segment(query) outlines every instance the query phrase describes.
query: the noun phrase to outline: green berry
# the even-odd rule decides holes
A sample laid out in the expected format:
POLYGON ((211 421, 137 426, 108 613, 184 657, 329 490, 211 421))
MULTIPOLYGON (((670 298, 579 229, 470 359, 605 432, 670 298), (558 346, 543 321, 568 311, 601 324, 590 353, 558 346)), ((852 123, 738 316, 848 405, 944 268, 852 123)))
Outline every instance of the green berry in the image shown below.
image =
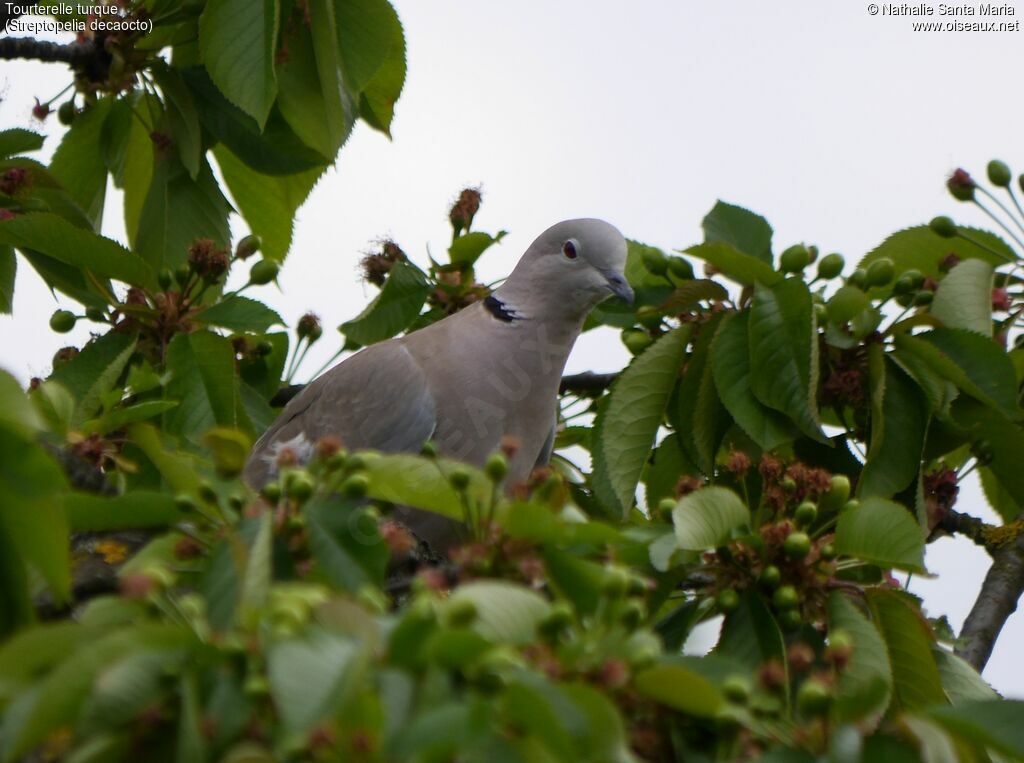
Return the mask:
POLYGON ((906 277, 906 274, 897 279, 893 286, 893 293, 898 296, 905 296, 912 295, 917 289, 912 279, 906 277))
POLYGON ((250 282, 255 285, 264 285, 269 283, 275 279, 279 272, 279 264, 273 260, 263 259, 253 265, 250 271, 250 282))
POLYGON ((830 543, 822 546, 819 551, 821 558, 826 561, 830 561, 836 558, 838 554, 837 550, 834 544, 830 543))
POLYGON ((361 453, 353 453, 348 455, 345 462, 347 468, 351 471, 358 471, 366 468, 366 459, 361 453))
POLYGON ((606 570, 602 585, 602 591, 607 597, 615 599, 622 598, 628 591, 630 581, 628 571, 618 567, 614 567, 606 570))
POLYGON ((740 603, 740 599, 738 593, 732 589, 724 589, 717 594, 716 599, 716 604, 721 612, 728 613, 736 610, 740 603))
POLYGON ((351 474, 341 485, 341 491, 347 498, 358 499, 365 497, 369 488, 369 481, 365 474, 351 474))
POLYGON ((819 262, 817 271, 820 278, 828 280, 839 276, 845 266, 845 261, 842 255, 838 253, 831 253, 822 258, 819 262))
POLYGON ((829 319, 837 325, 845 324, 863 311, 867 304, 867 301, 861 286, 855 286, 850 283, 838 289, 828 301, 827 308, 829 319))
POLYGON ((859 289, 864 290, 867 285, 867 271, 863 268, 856 268, 847 279, 846 283, 859 289))
POLYGON ((275 504, 278 502, 282 494, 281 484, 275 480, 264 485, 260 492, 263 497, 269 502, 275 504))
POLYGON ((663 317, 661 313, 658 309, 651 306, 641 306, 636 313, 638 322, 643 326, 648 329, 658 328, 663 322, 663 317))
POLYGON ((810 254, 806 246, 801 244, 797 244, 786 249, 780 256, 780 269, 782 272, 791 273, 801 272, 810 262, 810 254))
POLYGON ((803 621, 799 611, 795 609, 791 609, 780 613, 778 616, 778 622, 783 631, 790 632, 797 630, 802 625, 803 621))
POLYGON ((917 293, 914 298, 913 303, 918 306, 926 306, 931 304, 934 298, 934 292, 926 290, 922 290, 917 293))
POLYGON ((191 270, 187 265, 183 265, 174 270, 174 278, 179 287, 183 288, 189 280, 191 276, 191 270))
POLYGON ((240 259, 245 259, 260 250, 262 243, 261 239, 258 235, 250 234, 241 239, 236 246, 236 256, 240 259))
POLYGON ((895 274, 895 267, 893 262, 890 258, 884 257, 872 262, 869 266, 866 273, 866 279, 869 286, 874 287, 883 287, 892 282, 895 274))
POLYGON ((62 125, 69 126, 74 122, 77 114, 75 106, 73 101, 68 101, 60 105, 58 112, 58 120, 62 125))
POLYGON ((680 280, 691 280, 695 277, 692 265, 686 259, 679 257, 673 256, 668 259, 668 268, 671 275, 680 280))
POLYGON ((895 300, 898 305, 905 308, 913 304, 914 293, 910 293, 906 294, 902 294, 896 295, 895 300))
POLYGON ((918 269, 909 269, 904 271, 901 277, 911 279, 915 289, 920 289, 924 282, 924 276, 918 269))
POLYGON ((430 440, 426 440, 421 447, 421 455, 428 458, 436 458, 438 455, 438 449, 436 443, 430 440))
POLYGON ((781 571, 775 564, 770 564, 765 566, 758 578, 758 582, 764 587, 770 590, 777 588, 781 581, 781 571))
POLYGON ((943 238, 951 238, 957 236, 957 227, 954 221, 949 216, 936 216, 929 222, 929 227, 933 233, 943 238))
POLYGON ((987 166, 987 174, 990 182, 995 186, 1005 188, 1010 186, 1012 178, 1012 174, 1007 164, 999 160, 992 159, 987 166))
POLYGON ((58 333, 66 333, 72 330, 76 324, 77 318, 72 312, 65 310, 57 310, 52 315, 50 319, 49 324, 52 330, 58 333))
POLYGON ((808 679, 802 683, 797 692, 797 707, 801 715, 812 717, 823 715, 829 708, 832 698, 832 691, 828 686, 816 679, 808 679))
POLYGON ((508 463, 503 454, 496 452, 489 456, 484 466, 484 472, 491 481, 498 483, 504 479, 508 471, 508 463))
POLYGON ((91 321, 99 323, 103 323, 107 322, 107 315, 104 308, 94 307, 89 307, 86 311, 86 318, 91 321))
POLYGON ((641 259, 646 269, 654 275, 664 275, 668 272, 669 261, 665 254, 656 248, 648 247, 641 248, 641 259))
POLYGON ((177 509, 183 513, 189 513, 193 512, 197 509, 197 505, 194 499, 190 494, 182 493, 175 496, 174 501, 177 509))
POLYGON ((446 625, 450 627, 466 627, 470 625, 477 619, 478 613, 476 605, 470 599, 464 598, 450 599, 443 611, 444 620, 446 625))
POLYGON ((672 498, 663 498, 658 504, 656 511, 658 518, 668 521, 671 521, 673 513, 677 505, 677 501, 672 498))
POLYGON ((783 478, 781 482, 781 486, 784 491, 788 494, 792 494, 797 488, 797 484, 794 478, 788 476, 783 478))
POLYGON ((257 357, 266 357, 273 353, 274 345, 268 340, 261 340, 256 344, 254 352, 257 357))
POLYGON ((837 629, 831 631, 828 635, 828 647, 832 650, 850 650, 854 648, 855 644, 852 636, 847 630, 837 629))
POLYGON ((807 533, 800 531, 789 533, 783 544, 783 549, 787 556, 792 559, 797 560, 803 559, 810 553, 811 547, 811 541, 807 533))
POLYGON ((750 682, 746 677, 738 675, 733 675, 726 678, 721 687, 723 696, 729 701, 735 704, 743 705, 747 703, 750 697, 750 682))
POLYGON ((646 610, 641 601, 631 600, 625 603, 619 615, 619 621, 626 629, 631 631, 637 628, 646 616, 646 610))
POLYGON ((469 485, 471 478, 469 471, 462 467, 454 467, 448 476, 449 482, 454 489, 461 492, 465 490, 469 485))
POLYGON ((818 511, 816 504, 809 501, 805 501, 798 505, 794 513, 794 520, 798 527, 808 527, 816 520, 818 511))
POLYGON ((563 601, 553 603, 549 612, 538 624, 538 630, 541 635, 549 639, 555 639, 574 623, 574 611, 568 603, 563 601))
POLYGON ((307 500, 312 494, 315 488, 315 485, 309 473, 305 470, 295 470, 289 474, 287 482, 288 495, 301 503, 307 500))
POLYGON ((979 439, 972 444, 971 449, 971 453, 975 458, 980 466, 985 466, 991 463, 995 456, 993 447, 990 441, 986 439, 979 439))
POLYGON ((788 584, 779 587, 775 591, 772 598, 772 602, 775 608, 780 611, 790 610, 796 608, 799 604, 799 596, 794 586, 788 584))
POLYGON ((158 272, 158 283, 161 289, 165 291, 171 288, 174 282, 174 275, 172 269, 164 267, 158 272))
POLYGON ((855 499, 851 499, 845 502, 841 508, 841 512, 846 512, 854 510, 858 508, 860 504, 859 500, 855 499))
POLYGON ((621 334, 622 341, 631 354, 636 355, 642 352, 654 342, 653 338, 645 331, 637 329, 624 329, 621 334))

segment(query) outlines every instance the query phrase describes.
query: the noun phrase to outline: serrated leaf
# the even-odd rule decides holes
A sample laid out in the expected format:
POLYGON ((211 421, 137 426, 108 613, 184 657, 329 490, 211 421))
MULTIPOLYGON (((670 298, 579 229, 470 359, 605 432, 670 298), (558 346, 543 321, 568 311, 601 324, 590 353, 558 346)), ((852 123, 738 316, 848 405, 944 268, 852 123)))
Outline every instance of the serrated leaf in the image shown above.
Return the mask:
POLYGON ((703 325, 685 365, 685 373, 673 393, 669 406, 669 418, 674 429, 688 434, 678 440, 684 451, 705 476, 713 474, 716 455, 730 423, 728 412, 720 400, 713 374, 712 362, 713 358, 712 343, 725 316, 724 312, 713 317, 703 325))
POLYGON ((74 422, 80 423, 94 415, 99 409, 102 397, 109 391, 123 370, 134 348, 135 337, 117 332, 111 332, 88 343, 71 361, 56 368, 50 378, 59 383, 73 396, 77 404, 74 422))
POLYGON ((360 98, 360 116, 371 126, 391 137, 390 128, 394 113, 394 106, 403 89, 406 76, 406 49, 405 36, 399 19, 393 8, 388 16, 391 38, 386 57, 379 68, 366 84, 360 98))
POLYGON ((598 415, 594 430, 593 449, 594 468, 591 479, 598 500, 616 515, 624 517, 633 503, 637 484, 661 423, 668 400, 676 381, 686 345, 691 332, 690 327, 684 327, 665 334, 640 355, 636 356, 612 386, 607 403, 598 415))
POLYGON ((993 700, 999 699, 999 695, 981 676, 971 665, 957 655, 938 646, 934 646, 933 652, 939 671, 943 688, 952 705, 956 706, 976 701, 993 700))
POLYGON ((175 400, 180 404, 165 416, 165 430, 195 441, 214 426, 225 426, 249 432, 250 426, 241 404, 238 379, 235 373, 234 350, 228 340, 210 332, 202 331, 189 334, 177 334, 170 343, 167 352, 167 368, 173 374, 165 389, 165 399, 175 400))
POLYGON ((100 148, 104 125, 114 99, 105 96, 78 115, 65 134, 51 161, 50 170, 83 210, 92 224, 93 230, 98 232, 102 221, 107 179, 107 167, 100 148))
POLYGON ((336 30, 342 70, 347 85, 352 92, 361 93, 386 61, 391 47, 395 42, 393 31, 394 10, 386 0, 335 0, 336 30))
POLYGON ((390 338, 408 327, 419 314, 430 290, 430 285, 422 271, 410 262, 400 261, 393 266, 380 293, 358 316, 342 324, 338 329, 350 340, 364 346, 390 338))
POLYGON ((893 260, 897 280, 903 272, 912 269, 919 270, 923 275, 938 279, 942 277, 940 263, 952 253, 962 259, 978 259, 995 266, 1017 258, 1013 250, 998 237, 987 231, 968 227, 959 228, 976 244, 962 237, 944 238, 937 235, 926 224, 896 232, 860 260, 859 267, 867 267, 875 260, 885 257, 893 260), (990 249, 999 253, 994 255, 990 249))
POLYGON ((969 331, 953 329, 937 329, 914 336, 898 335, 894 337, 896 347, 902 352, 916 356, 941 376, 969 395, 997 409, 1007 417, 1016 418, 1021 413, 1017 404, 1016 375, 1008 354, 993 340, 969 331))
POLYGON ((679 433, 673 432, 664 438, 651 454, 643 474, 643 481, 645 485, 645 499, 648 509, 654 509, 660 500, 667 497, 674 497, 674 488, 683 474, 698 475, 700 470, 691 462, 681 447, 679 433))
POLYGON ((708 279, 694 279, 683 283, 674 290, 671 296, 658 308, 662 312, 668 314, 678 313, 688 310, 701 301, 721 301, 728 298, 728 293, 726 289, 716 282, 708 279))
POLYGON ((763 404, 785 414, 808 436, 824 443, 827 439, 821 429, 816 403, 818 374, 817 350, 818 342, 813 313, 813 303, 807 286, 800 278, 790 278, 770 288, 759 284, 755 288, 748 326, 750 359, 751 390, 763 404))
POLYGON ((727 315, 716 332, 711 348, 711 363, 715 383, 720 399, 734 420, 762 449, 769 451, 793 439, 798 434, 791 421, 777 411, 761 404, 751 391, 751 372, 749 346, 749 311, 745 310, 738 313, 727 315))
POLYGON ((988 336, 992 336, 992 295, 993 269, 991 265, 979 259, 966 259, 954 266, 940 282, 929 311, 948 328, 969 330, 988 336))
POLYGON ((756 283, 773 285, 781 281, 783 277, 768 264, 760 259, 740 251, 729 244, 717 242, 695 245, 685 250, 686 253, 704 260, 731 279, 743 285, 752 285, 756 283))
POLYGON ((703 220, 702 225, 706 243, 723 242, 742 252, 770 265, 772 261, 771 245, 773 232, 771 227, 763 217, 744 208, 723 202, 719 200, 703 220))
POLYGON ((888 498, 910 485, 920 468, 922 450, 929 417, 926 402, 918 386, 893 362, 886 357, 881 345, 875 344, 869 347, 869 370, 870 384, 873 389, 870 445, 865 466, 857 485, 857 495, 862 498, 874 496, 888 498))
POLYGON ((867 589, 866 595, 869 608, 886 644, 893 680, 895 706, 900 709, 911 711, 947 702, 932 651, 934 640, 922 615, 910 598, 904 594, 878 589, 867 589))
MULTIPOLYGON (((1013 522, 1024 510, 1024 506, 1018 501, 1013 492, 1004 487, 992 469, 988 467, 978 467, 979 478, 988 504, 995 510, 1005 523, 1013 522)), ((1020 444, 1024 447, 1024 433, 1021 433, 1020 444)))
POLYGON ((172 495, 154 491, 136 490, 120 496, 111 497, 79 492, 67 493, 62 502, 71 530, 75 532, 94 532, 143 528, 168 527, 183 519, 183 515, 176 505, 172 495))
POLYGON ((17 268, 17 261, 13 248, 8 245, 0 245, 0 314, 13 314, 14 291, 17 268))
POLYGON ((21 249, 32 250, 71 266, 88 270, 103 279, 115 279, 131 285, 149 288, 156 288, 154 272, 146 262, 114 241, 74 226, 62 218, 51 213, 34 213, 17 217, 0 223, 0 243, 8 244, 21 249))
POLYGON ((31 439, 42 427, 42 422, 36 410, 30 402, 16 379, 6 371, 0 370, 0 429, 5 429, 25 439, 31 439))
POLYGON ((750 512, 738 495, 726 488, 711 486, 693 492, 680 499, 672 513, 676 536, 679 547, 685 550, 702 551, 720 546, 731 538, 733 531, 749 523, 750 512))
POLYGON ((958 706, 931 709, 928 715, 954 734, 975 746, 992 749, 1015 758, 1024 757, 1024 702, 1018 700, 998 699, 965 703, 958 706))
POLYGON ((885 643, 876 627, 860 610, 849 597, 839 592, 834 592, 828 598, 828 622, 830 631, 845 631, 854 643, 849 662, 841 674, 836 694, 836 711, 840 720, 853 722, 861 720, 866 716, 883 712, 887 706, 892 692, 892 675, 885 643))
POLYGON ((273 325, 284 325, 280 315, 260 301, 245 297, 233 295, 225 298, 195 315, 196 320, 207 324, 229 329, 236 332, 264 332, 273 325))
POLYGON ((350 640, 321 630, 316 630, 303 638, 286 640, 278 643, 268 651, 268 677, 275 706, 279 708, 285 729, 294 732, 306 732, 334 710, 344 688, 346 677, 353 666, 353 661, 357 654, 356 648, 350 640))
POLYGON ((713 718, 723 704, 722 697, 713 684, 702 676, 681 666, 669 664, 662 664, 647 669, 637 674, 634 680, 635 688, 640 694, 683 713, 699 717, 713 718))
POLYGON ((202 138, 198 111, 194 99, 184 83, 178 70, 165 65, 162 59, 157 58, 149 69, 165 97, 167 119, 171 134, 180 159, 192 179, 196 179, 200 171, 203 153, 202 138))
POLYGON ((364 585, 382 585, 389 554, 373 518, 364 507, 336 496, 314 499, 305 508, 310 551, 317 563, 319 573, 333 585, 356 593, 364 585))
POLYGON ((83 425, 83 432, 90 434, 95 432, 104 435, 133 423, 145 421, 161 414, 175 407, 177 403, 173 401, 154 400, 120 408, 107 412, 98 420, 87 422, 83 425))
POLYGON ((915 572, 924 572, 924 539, 921 529, 909 511, 899 503, 879 498, 866 498, 855 507, 843 511, 840 515, 836 532, 835 545, 838 552, 885 567, 892 567, 915 572))
POLYGON ((952 409, 954 419, 974 440, 985 440, 992 449, 993 458, 985 470, 993 475, 1001 488, 1007 492, 1013 503, 994 506, 1002 512, 1008 512, 1003 517, 1006 522, 1015 520, 1017 515, 1012 513, 1015 504, 1024 506, 1024 469, 1021 469, 1020 454, 1024 452, 1024 429, 1018 424, 1008 419, 994 410, 970 400, 957 400, 952 409))
POLYGON ((741 594, 739 606, 727 615, 723 624, 719 640, 712 654, 731 658, 750 669, 755 670, 769 660, 776 660, 787 670, 786 649, 781 630, 761 596, 751 589, 741 594))
POLYGON ((43 144, 45 136, 22 128, 14 128, 0 131, 0 158, 5 158, 15 155, 39 150, 43 144))
MULTIPOLYGON (((366 472, 369 482, 369 495, 376 499, 426 510, 460 521, 464 519, 463 506, 460 498, 448 481, 446 475, 455 464, 444 459, 430 459, 412 455, 386 454, 367 459, 366 472)), ((471 480, 467 490, 471 501, 489 499, 490 483, 478 470, 470 470, 471 480)))
POLYGON ((274 59, 278 25, 278 0, 208 0, 199 21, 199 48, 206 68, 211 78, 227 99, 256 120, 261 128, 265 123, 277 93, 277 83, 274 68, 274 59))
POLYGON ((244 572, 241 579, 239 595, 239 606, 244 624, 252 625, 267 602, 273 577, 273 528, 271 512, 264 512, 253 520, 256 525, 256 534, 245 556, 244 572))
POLYGON ((536 636, 537 625, 551 610, 550 604, 538 593, 520 584, 498 580, 480 580, 470 582, 458 587, 451 597, 451 602, 470 601, 475 607, 477 615, 472 627, 478 634, 493 642, 520 645, 530 643, 536 636))

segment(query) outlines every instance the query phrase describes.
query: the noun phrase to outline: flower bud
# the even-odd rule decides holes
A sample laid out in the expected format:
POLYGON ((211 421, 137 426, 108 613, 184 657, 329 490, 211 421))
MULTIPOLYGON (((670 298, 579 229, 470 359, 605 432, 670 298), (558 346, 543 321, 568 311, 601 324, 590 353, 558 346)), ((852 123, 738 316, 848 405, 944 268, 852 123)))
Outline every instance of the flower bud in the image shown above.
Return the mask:
POLYGON ((449 482, 454 489, 460 492, 466 490, 470 483, 471 476, 468 470, 458 465, 452 469, 448 476, 449 482))
POLYGON ((319 316, 312 312, 308 312, 302 316, 299 320, 296 328, 296 332, 299 339, 306 339, 311 344, 318 340, 322 335, 322 329, 319 316))
POLYGON ((485 473, 492 482, 499 483, 504 479, 508 471, 508 463, 504 456, 499 452, 495 452, 489 456, 484 466, 485 473))
POLYGON ((964 169, 957 168, 947 181, 947 187, 952 196, 959 201, 968 201, 973 200, 975 192, 976 184, 971 177, 964 169))

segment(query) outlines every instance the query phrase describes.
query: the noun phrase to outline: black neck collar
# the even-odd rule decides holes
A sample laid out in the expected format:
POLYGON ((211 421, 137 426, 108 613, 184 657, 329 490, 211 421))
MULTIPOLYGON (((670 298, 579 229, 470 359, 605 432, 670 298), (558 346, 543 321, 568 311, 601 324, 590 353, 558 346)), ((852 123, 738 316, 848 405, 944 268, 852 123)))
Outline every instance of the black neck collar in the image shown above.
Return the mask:
POLYGON ((486 310, 495 318, 506 323, 510 323, 518 319, 514 312, 507 307, 506 305, 493 295, 489 295, 484 299, 483 303, 486 310))

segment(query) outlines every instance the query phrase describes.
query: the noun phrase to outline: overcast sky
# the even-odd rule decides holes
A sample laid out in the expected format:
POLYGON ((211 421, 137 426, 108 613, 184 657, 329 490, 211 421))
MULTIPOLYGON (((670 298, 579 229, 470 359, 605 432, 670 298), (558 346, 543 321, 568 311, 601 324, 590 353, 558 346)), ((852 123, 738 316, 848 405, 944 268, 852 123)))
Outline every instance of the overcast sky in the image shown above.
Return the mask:
MULTIPOLYGON (((511 232, 480 264, 485 277, 504 276, 533 237, 560 218, 603 216, 628 236, 667 248, 681 248, 701 239, 700 220, 718 197, 764 213, 776 230, 776 251, 801 240, 857 259, 892 232, 942 213, 983 225, 946 195, 943 178, 958 165, 983 175, 985 162, 995 155, 1024 170, 1024 107, 1015 85, 1024 67, 1024 33, 913 32, 910 17, 872 16, 860 0, 758 0, 613 2, 605 0, 487 2, 395 0, 409 43, 409 75, 393 127, 393 141, 360 126, 343 149, 339 161, 299 213, 293 252, 280 278, 283 294, 264 288, 262 295, 290 322, 311 308, 331 327, 357 314, 376 290, 358 283, 356 262, 373 239, 389 234, 423 264, 427 247, 440 254, 451 236, 445 215, 450 202, 465 184, 483 184, 485 198, 475 228, 511 232)), ((56 348, 88 337, 85 325, 66 338, 49 332, 46 320, 58 304, 26 266, 18 275, 14 317, 0 317, 0 365, 23 380, 46 373, 56 348)), ((914 580, 910 589, 925 596, 929 615, 947 614, 958 630, 987 567, 987 556, 962 538, 930 545, 927 562, 937 581, 914 580)), ((0 63, 0 127, 28 126, 33 95, 48 99, 66 84, 66 72, 56 64, 0 63)), ((984 674, 1002 692, 1024 698, 1024 670, 1015 647, 1024 639, 1024 616, 1012 617, 984 674)), ((617 369, 628 357, 613 333, 594 333, 581 339, 570 361, 570 371, 617 369)), ((958 509, 992 518, 976 488, 962 493, 958 509)), ((122 237, 121 215, 112 196, 104 233, 122 237)), ((337 347, 325 338, 304 366, 310 372, 337 347)), ((53 118, 43 128, 55 136, 59 128, 53 118)), ((1022 0, 1009 20, 1021 20, 1022 0)))

